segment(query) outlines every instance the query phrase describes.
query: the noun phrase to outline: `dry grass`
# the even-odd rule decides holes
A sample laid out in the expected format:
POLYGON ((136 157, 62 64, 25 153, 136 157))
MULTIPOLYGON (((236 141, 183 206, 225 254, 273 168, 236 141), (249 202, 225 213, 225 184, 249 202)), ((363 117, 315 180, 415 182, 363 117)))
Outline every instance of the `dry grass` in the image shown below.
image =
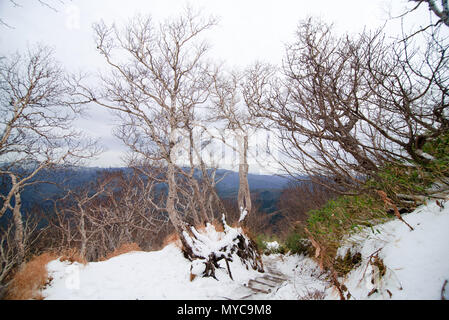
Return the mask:
POLYGON ((39 300, 43 299, 40 291, 52 280, 48 278, 46 266, 49 262, 57 258, 56 254, 47 252, 37 256, 35 256, 28 262, 24 264, 14 276, 5 298, 9 300, 27 300, 32 299, 39 300))
MULTIPOLYGON (((224 232, 224 229, 222 224, 221 221, 215 220, 213 221, 208 223, 212 225, 216 231, 217 232, 224 232)), ((195 226, 195 229, 201 233, 205 233, 206 227, 205 225, 197 225, 199 226, 195 226)))
POLYGON ((299 300, 324 300, 325 296, 325 292, 324 291, 316 290, 312 290, 306 289, 306 290, 305 294, 299 297, 299 300))
POLYGON ((62 251, 59 255, 60 256, 59 260, 62 261, 66 261, 72 263, 77 262, 83 264, 87 264, 87 260, 83 257, 80 254, 78 250, 79 249, 73 248, 71 249, 66 249, 62 251))
POLYGON ((177 233, 175 232, 174 232, 165 237, 165 238, 162 243, 162 248, 164 248, 168 245, 171 244, 175 244, 178 248, 182 248, 182 244, 180 239, 177 233))
POLYGON ((214 220, 211 224, 212 224, 217 232, 224 232, 224 230, 223 225, 221 221, 214 220))
POLYGON ((107 260, 113 257, 114 257, 127 253, 135 251, 142 251, 138 244, 134 243, 125 243, 120 246, 113 251, 109 253, 105 256, 104 260, 107 260))

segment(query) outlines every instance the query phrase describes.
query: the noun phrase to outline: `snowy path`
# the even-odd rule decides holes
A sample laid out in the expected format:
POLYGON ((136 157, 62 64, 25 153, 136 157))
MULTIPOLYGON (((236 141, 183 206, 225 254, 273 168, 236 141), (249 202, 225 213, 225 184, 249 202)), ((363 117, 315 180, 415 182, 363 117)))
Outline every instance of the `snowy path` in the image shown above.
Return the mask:
POLYGON ((232 293, 231 296, 238 297, 237 300, 243 300, 266 299, 273 294, 288 281, 289 277, 285 274, 280 271, 277 267, 277 262, 281 261, 281 257, 265 257, 264 261, 264 265, 265 273, 261 274, 257 277, 253 278, 246 282, 239 288, 232 293))

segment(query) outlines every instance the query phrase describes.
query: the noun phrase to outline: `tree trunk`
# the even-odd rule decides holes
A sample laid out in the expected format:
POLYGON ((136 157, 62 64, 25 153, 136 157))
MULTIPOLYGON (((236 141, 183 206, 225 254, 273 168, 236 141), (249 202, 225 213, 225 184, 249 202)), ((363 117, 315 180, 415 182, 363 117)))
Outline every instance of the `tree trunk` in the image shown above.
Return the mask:
POLYGON ((249 166, 247 162, 248 141, 248 137, 245 133, 245 135, 238 137, 240 138, 239 145, 239 156, 240 160, 239 167, 239 184, 238 199, 238 203, 239 209, 243 211, 246 209, 248 213, 251 213, 252 206, 249 186, 248 179, 248 174, 249 166))
POLYGON ((80 210, 80 222, 79 229, 81 237, 81 241, 80 254, 83 258, 87 258, 86 257, 87 237, 85 225, 85 212, 81 205, 78 205, 78 206, 80 210))
POLYGON ((176 204, 177 192, 175 176, 176 172, 175 173, 175 168, 173 163, 169 162, 167 166, 168 191, 167 199, 166 208, 169 218, 175 229, 178 234, 182 236, 182 231, 184 230, 182 221, 180 219, 177 211, 176 210, 176 204))
POLYGON ((15 205, 13 211, 13 216, 15 227, 15 237, 14 237, 17 248, 18 259, 17 261, 20 266, 24 260, 25 256, 24 239, 24 234, 22 217, 21 212, 21 198, 20 191, 17 191, 14 195, 15 201, 15 205))
POLYGON ((196 177, 192 177, 191 179, 190 177, 191 184, 194 191, 195 199, 198 203, 200 211, 200 216, 196 219, 200 220, 196 222, 199 224, 202 224, 207 221, 209 220, 207 213, 206 204, 206 200, 200 190, 200 188, 198 182, 195 178, 196 177))

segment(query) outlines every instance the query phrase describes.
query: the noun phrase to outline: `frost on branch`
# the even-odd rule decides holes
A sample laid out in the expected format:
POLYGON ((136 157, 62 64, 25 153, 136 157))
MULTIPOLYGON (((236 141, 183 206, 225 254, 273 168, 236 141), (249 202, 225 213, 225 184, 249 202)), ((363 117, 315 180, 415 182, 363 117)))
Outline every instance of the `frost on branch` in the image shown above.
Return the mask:
POLYGON ((247 269, 251 268, 260 272, 264 272, 261 257, 257 251, 255 243, 243 233, 242 228, 232 228, 227 223, 223 214, 222 221, 224 232, 217 232, 212 224, 207 223, 205 230, 200 233, 195 227, 191 226, 188 231, 184 231, 182 235, 183 250, 185 257, 192 261, 191 268, 191 274, 197 276, 208 277, 212 277, 218 280, 215 275, 215 269, 225 267, 218 262, 224 261, 229 277, 233 279, 230 265, 237 257, 244 264, 247 269))

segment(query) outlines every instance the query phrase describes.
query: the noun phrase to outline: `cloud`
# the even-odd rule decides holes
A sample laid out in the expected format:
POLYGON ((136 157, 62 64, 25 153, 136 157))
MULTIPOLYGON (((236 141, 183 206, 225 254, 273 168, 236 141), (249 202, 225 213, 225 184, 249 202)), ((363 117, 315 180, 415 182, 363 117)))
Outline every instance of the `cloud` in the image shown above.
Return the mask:
POLYGON ((66 18, 65 25, 67 29, 72 30, 79 30, 80 28, 80 8, 75 5, 71 4, 66 6, 65 11, 66 18))

